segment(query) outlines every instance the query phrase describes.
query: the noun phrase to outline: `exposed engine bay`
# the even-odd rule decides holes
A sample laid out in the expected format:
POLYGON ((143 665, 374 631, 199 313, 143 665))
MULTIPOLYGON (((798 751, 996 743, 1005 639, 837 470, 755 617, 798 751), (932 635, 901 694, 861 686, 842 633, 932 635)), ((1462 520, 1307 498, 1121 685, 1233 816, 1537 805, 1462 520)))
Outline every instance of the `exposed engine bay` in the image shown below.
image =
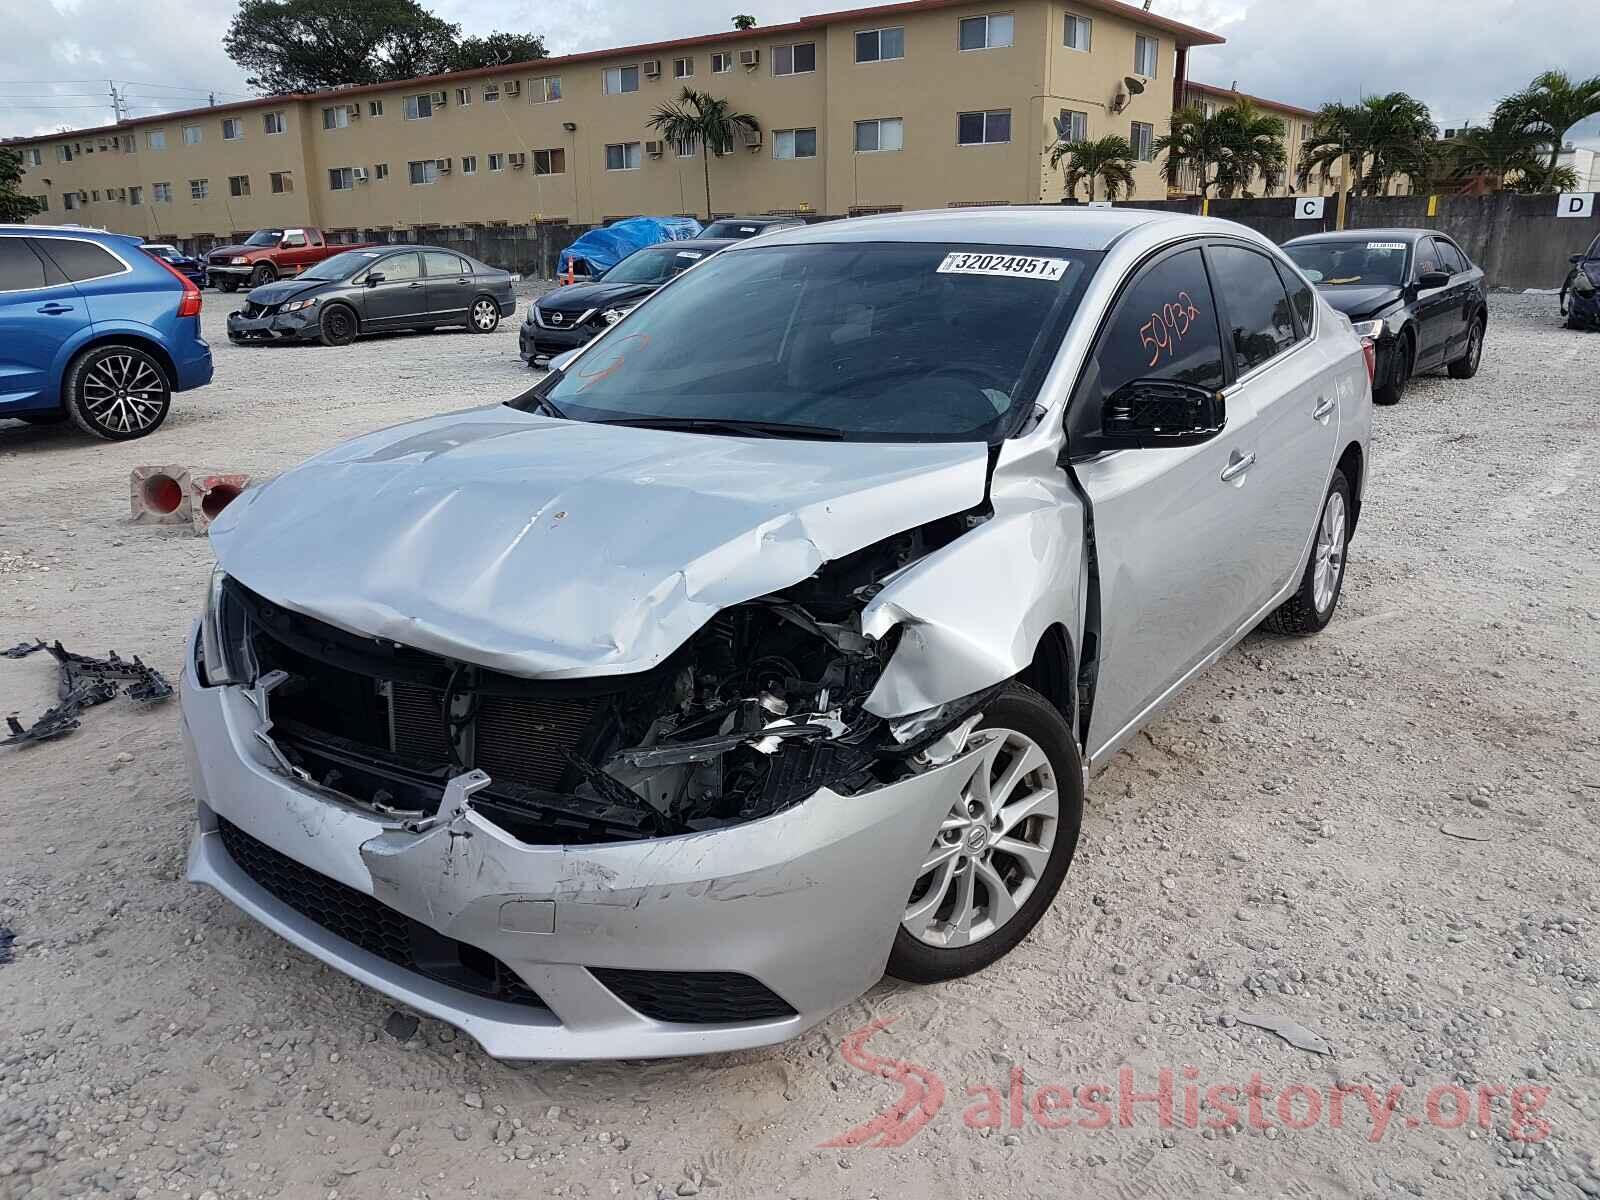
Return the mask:
POLYGON ((386 641, 353 635, 270 602, 231 579, 223 579, 207 648, 227 661, 229 679, 250 683, 263 721, 257 736, 283 771, 339 800, 405 822, 424 823, 440 809, 451 780, 482 771, 465 802, 519 840, 532 844, 574 844, 635 839, 717 828, 777 813, 826 787, 846 795, 896 781, 932 761, 926 751, 981 706, 987 692, 916 721, 885 721, 863 707, 894 651, 899 630, 875 639, 860 633, 860 610, 888 576, 983 522, 985 513, 971 511, 932 522, 837 559, 794 588, 723 609, 657 668, 631 675, 544 681, 515 677, 386 641))

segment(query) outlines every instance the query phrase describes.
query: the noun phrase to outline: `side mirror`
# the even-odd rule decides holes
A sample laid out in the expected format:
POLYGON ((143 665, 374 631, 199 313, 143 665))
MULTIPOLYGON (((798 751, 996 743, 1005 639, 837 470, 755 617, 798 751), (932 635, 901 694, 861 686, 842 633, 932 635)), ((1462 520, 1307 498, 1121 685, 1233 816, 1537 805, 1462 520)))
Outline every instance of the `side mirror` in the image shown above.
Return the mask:
POLYGON ((1427 290, 1448 286, 1452 278, 1450 273, 1440 270, 1424 271, 1418 276, 1417 285, 1420 290, 1427 290))
POLYGON ((1221 393, 1195 384, 1159 379, 1138 379, 1123 385, 1106 399, 1102 412, 1102 440, 1107 448, 1198 445, 1217 435, 1226 423, 1225 400, 1221 393))
POLYGON ((386 276, 382 273, 369 273, 366 277, 365 282, 365 286, 372 287, 385 281, 386 276))

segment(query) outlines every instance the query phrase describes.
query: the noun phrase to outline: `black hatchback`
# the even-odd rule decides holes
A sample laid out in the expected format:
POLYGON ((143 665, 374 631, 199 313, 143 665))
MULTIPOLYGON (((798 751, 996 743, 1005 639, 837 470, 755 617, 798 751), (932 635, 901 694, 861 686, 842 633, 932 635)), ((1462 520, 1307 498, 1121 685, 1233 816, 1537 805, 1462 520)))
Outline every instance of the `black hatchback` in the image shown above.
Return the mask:
POLYGON ((514 282, 520 277, 440 246, 359 247, 333 256, 296 276, 254 288, 247 294, 244 308, 229 314, 228 335, 233 342, 319 339, 326 345, 344 345, 361 335, 388 331, 462 325, 476 333, 492 333, 502 317, 515 312, 514 282))
POLYGON ((1372 340, 1376 351, 1373 392, 1377 404, 1399 402, 1413 373, 1445 366, 1453 378, 1470 379, 1478 369, 1488 317, 1488 291, 1484 274, 1450 237, 1435 231, 1414 229, 1364 229, 1308 235, 1288 241, 1283 249, 1332 306, 1349 317, 1358 335, 1372 340))

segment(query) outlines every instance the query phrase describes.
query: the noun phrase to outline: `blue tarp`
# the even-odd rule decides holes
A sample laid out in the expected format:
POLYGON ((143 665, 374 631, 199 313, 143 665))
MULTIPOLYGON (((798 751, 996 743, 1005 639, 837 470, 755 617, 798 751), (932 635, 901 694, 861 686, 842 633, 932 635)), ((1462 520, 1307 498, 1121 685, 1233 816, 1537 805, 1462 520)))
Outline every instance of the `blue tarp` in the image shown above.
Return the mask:
POLYGON ((691 218, 642 216, 619 221, 607 227, 590 230, 561 252, 558 258, 558 274, 565 275, 568 263, 573 257, 588 263, 592 273, 607 270, 636 250, 665 241, 695 238, 702 230, 701 223, 691 218))

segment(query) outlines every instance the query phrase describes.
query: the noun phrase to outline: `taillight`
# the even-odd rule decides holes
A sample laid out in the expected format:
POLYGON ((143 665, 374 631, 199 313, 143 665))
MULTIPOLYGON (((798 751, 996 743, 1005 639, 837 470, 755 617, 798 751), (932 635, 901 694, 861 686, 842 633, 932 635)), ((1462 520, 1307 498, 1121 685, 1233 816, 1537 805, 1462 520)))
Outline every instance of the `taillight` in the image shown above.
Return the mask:
POLYGON ((157 263, 178 279, 183 288, 183 294, 178 306, 176 315, 180 317, 195 317, 201 313, 203 300, 200 290, 189 278, 164 259, 151 254, 151 259, 157 263))
POLYGON ((1361 345, 1363 356, 1370 385, 1375 378, 1376 355, 1374 342, 1369 338, 1362 338, 1361 345))

